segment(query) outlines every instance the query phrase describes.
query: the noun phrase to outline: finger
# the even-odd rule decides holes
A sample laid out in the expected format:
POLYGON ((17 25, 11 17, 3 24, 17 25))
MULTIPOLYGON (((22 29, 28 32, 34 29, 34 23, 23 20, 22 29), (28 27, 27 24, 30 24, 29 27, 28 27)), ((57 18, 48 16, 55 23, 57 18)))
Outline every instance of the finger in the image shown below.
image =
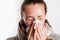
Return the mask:
POLYGON ((46 36, 44 30, 39 30, 39 28, 38 26, 37 32, 39 35, 41 39, 41 40, 46 39, 46 36))
POLYGON ((37 31, 37 32, 39 35, 40 38, 41 34, 40 24, 36 23, 38 24, 35 24, 37 31))
POLYGON ((34 40, 38 40, 36 38, 36 34, 37 30, 35 28, 34 36, 34 40))
POLYGON ((34 27, 34 31, 36 29, 36 25, 35 27, 36 22, 33 22, 34 27))
POLYGON ((41 38, 38 33, 36 33, 36 36, 37 40, 41 40, 39 39, 41 38))
POLYGON ((39 27, 37 27, 37 32, 39 35, 40 37, 42 33, 41 34, 42 29, 41 31, 39 27))
POLYGON ((37 32, 39 36, 37 36, 38 38, 38 40, 40 36, 41 40, 46 39, 46 36, 44 31, 43 26, 42 26, 38 23, 34 25, 37 27, 37 32))

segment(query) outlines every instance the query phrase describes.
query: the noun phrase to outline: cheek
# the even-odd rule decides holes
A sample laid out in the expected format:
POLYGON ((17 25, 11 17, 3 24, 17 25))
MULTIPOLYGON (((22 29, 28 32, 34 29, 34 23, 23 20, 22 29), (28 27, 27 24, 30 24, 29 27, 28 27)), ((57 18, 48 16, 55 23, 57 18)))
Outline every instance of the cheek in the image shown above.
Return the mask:
POLYGON ((45 23, 45 19, 41 19, 43 20, 40 20, 42 25, 46 24, 45 23))
POLYGON ((42 24, 44 25, 45 23, 46 17, 44 16, 42 20, 42 24))

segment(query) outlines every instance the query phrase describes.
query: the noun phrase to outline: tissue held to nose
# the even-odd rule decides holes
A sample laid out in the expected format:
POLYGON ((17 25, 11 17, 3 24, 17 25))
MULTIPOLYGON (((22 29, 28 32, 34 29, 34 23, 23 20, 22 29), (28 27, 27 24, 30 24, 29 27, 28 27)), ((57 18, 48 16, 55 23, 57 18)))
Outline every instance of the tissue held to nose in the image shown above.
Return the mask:
MULTIPOLYGON (((37 20, 32 23, 38 24, 39 22, 41 28, 43 26, 41 24, 42 22, 38 20, 37 20)), ((36 29, 36 25, 34 25, 34 29, 36 29)))

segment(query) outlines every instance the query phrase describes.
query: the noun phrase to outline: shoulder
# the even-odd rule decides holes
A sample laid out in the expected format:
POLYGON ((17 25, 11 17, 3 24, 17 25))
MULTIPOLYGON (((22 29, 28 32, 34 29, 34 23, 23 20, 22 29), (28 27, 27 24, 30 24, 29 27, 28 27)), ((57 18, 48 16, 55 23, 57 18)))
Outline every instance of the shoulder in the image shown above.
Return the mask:
POLYGON ((14 37, 11 37, 6 40, 14 40, 14 37))
POLYGON ((49 36, 53 39, 51 40, 60 40, 60 35, 56 34, 52 33, 54 34, 52 34, 49 36))
POLYGON ((6 39, 7 40, 18 40, 18 37, 16 35, 15 37, 11 37, 6 39))

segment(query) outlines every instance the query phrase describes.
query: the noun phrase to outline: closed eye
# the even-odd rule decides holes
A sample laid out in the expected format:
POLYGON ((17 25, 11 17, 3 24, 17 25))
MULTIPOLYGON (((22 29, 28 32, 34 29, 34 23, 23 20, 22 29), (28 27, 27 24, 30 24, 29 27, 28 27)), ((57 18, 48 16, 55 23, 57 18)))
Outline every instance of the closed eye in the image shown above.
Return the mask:
POLYGON ((43 19, 42 15, 37 17, 39 18, 37 19, 42 20, 43 19))
POLYGON ((34 20, 35 19, 31 16, 27 16, 26 19, 30 19, 34 20))

